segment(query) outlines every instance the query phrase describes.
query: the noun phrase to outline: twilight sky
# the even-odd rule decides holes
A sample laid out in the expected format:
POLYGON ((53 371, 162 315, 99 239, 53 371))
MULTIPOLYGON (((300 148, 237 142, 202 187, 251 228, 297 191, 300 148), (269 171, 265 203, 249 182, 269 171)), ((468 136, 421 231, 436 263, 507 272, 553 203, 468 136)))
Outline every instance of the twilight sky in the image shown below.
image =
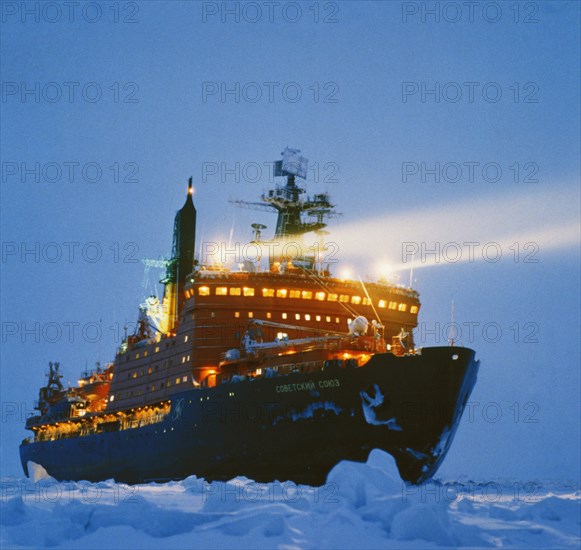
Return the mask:
POLYGON ((234 208, 229 199, 255 200, 269 186, 269 165, 286 146, 300 148, 312 164, 306 184, 309 193, 328 191, 342 216, 331 221, 328 240, 338 244, 339 272, 375 277, 390 270, 408 284, 411 253, 415 253, 412 277, 422 299, 417 345, 445 344, 452 300, 463 345, 474 348, 482 362, 479 380, 451 451, 439 474, 446 478, 494 479, 577 478, 580 464, 579 201, 580 112, 579 105, 579 3, 562 1, 482 3, 448 2, 112 2, 72 4, 3 2, 1 25, 2 120, 1 205, 1 475, 21 475, 17 447, 24 435, 24 415, 30 411, 49 361, 60 361, 67 380, 74 381, 83 368, 112 359, 124 324, 135 319, 145 292, 142 259, 169 255, 174 212, 183 204, 188 176, 194 179, 199 241, 243 244, 252 238, 250 222, 262 222, 274 231, 273 215, 234 208))

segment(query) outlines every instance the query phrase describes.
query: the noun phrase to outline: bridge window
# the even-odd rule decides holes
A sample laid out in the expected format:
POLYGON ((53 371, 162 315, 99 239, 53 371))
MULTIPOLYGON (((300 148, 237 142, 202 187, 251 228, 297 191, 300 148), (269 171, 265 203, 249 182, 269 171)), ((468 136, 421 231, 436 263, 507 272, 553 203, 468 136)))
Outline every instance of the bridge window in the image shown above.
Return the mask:
POLYGON ((389 304, 389 309, 395 310, 397 307, 397 302, 393 301, 390 301, 389 304))
POLYGON ((230 287, 229 292, 230 296, 240 296, 242 291, 242 289, 237 287, 230 287))
POLYGON ((276 297, 281 298, 286 298, 288 294, 288 290, 286 289, 277 289, 276 293, 276 297))
POLYGON ((300 292, 299 290, 291 290, 289 295, 291 299, 292 298, 300 298, 301 293, 300 292))
POLYGON ((224 296, 227 295, 227 287, 217 287, 216 290, 216 295, 224 296))
POLYGON ((311 319, 311 315, 309 314, 305 314, 305 316, 304 317, 306 321, 310 321, 311 319))
POLYGON ((288 317, 287 313, 282 313, 282 319, 287 319, 288 317))
POLYGON ((414 305, 415 306, 411 306, 410 311, 411 314, 415 314, 418 313, 418 307, 414 305))
POLYGON ((362 299, 361 296, 352 296, 351 299, 351 303, 356 305, 361 304, 362 299))
POLYGON ((340 318, 338 317, 336 317, 335 320, 336 323, 340 323, 340 318))
POLYGON ((317 322, 320 322, 321 320, 321 316, 319 315, 317 315, 316 318, 315 318, 317 322))
POLYGON ((274 289, 264 288, 263 287, 262 294, 263 292, 263 297, 273 297, 274 295, 274 289))
POLYGON ((326 316, 326 322, 329 323, 331 322, 331 316, 326 316))
POLYGON ((313 295, 312 291, 302 291, 302 298, 305 299, 312 299, 313 295))
POLYGON ((295 318, 296 320, 300 320, 301 317, 299 313, 297 313, 296 315, 295 313, 295 318))
POLYGON ((379 300, 378 307, 383 308, 385 308, 387 304, 385 300, 379 300))
POLYGON ((344 302, 349 302, 349 295, 340 295, 339 300, 341 302, 346 303, 344 302))
POLYGON ((331 293, 328 296, 328 301, 337 301, 339 295, 331 293))
POLYGON ((244 287, 243 290, 243 295, 249 297, 251 297, 255 295, 255 290, 254 288, 244 287))
POLYGON ((371 300, 369 298, 365 297, 364 296, 362 303, 364 305, 369 305, 371 304, 371 300))
POLYGON ((315 299, 320 301, 324 301, 326 296, 325 292, 320 291, 315 293, 315 299))
POLYGON ((208 296, 210 293, 210 288, 207 286, 200 286, 198 290, 198 294, 201 296, 208 296))
POLYGON ((398 309, 399 311, 403 312, 407 311, 407 304, 404 303, 400 303, 398 309))

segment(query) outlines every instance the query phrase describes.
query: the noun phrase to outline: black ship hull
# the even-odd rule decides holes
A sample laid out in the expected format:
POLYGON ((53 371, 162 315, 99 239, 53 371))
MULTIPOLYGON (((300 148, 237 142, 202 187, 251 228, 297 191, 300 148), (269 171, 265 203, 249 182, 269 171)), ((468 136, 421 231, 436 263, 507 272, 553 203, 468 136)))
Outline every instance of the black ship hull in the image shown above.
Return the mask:
POLYGON ((455 347, 424 348, 421 354, 398 357, 391 354, 376 354, 365 366, 352 368, 335 365, 319 372, 268 377, 234 383, 223 383, 213 388, 192 389, 172 396, 171 411, 163 421, 145 426, 110 432, 22 444, 20 450, 22 466, 28 476, 28 461, 40 464, 56 479, 97 481, 112 478, 119 482, 136 483, 158 480, 181 479, 194 474, 207 480, 226 480, 242 475, 261 482, 290 480, 311 485, 324 484, 329 471, 341 460, 365 461, 373 448, 383 449, 394 456, 401 476, 406 482, 419 483, 433 476, 444 458, 453 439, 466 403, 476 381, 478 366, 473 350, 455 347))

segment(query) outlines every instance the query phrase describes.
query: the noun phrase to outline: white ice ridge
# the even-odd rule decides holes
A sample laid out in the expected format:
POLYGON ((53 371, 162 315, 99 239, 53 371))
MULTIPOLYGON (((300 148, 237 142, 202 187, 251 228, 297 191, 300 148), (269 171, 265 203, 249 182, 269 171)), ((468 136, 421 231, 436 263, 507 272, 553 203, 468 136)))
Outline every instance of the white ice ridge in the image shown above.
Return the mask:
POLYGON ((179 482, 130 486, 109 481, 98 483, 59 483, 48 477, 37 482, 16 478, 2 478, 0 506, 0 547, 13 549, 128 548, 267 548, 271 549, 358 548, 414 549, 423 548, 579 548, 581 491, 578 481, 567 485, 548 482, 430 483, 419 486, 407 485, 400 480, 393 458, 381 451, 374 450, 366 463, 341 462, 329 474, 326 485, 318 488, 279 482, 262 484, 240 477, 227 482, 208 483, 193 476, 179 482))

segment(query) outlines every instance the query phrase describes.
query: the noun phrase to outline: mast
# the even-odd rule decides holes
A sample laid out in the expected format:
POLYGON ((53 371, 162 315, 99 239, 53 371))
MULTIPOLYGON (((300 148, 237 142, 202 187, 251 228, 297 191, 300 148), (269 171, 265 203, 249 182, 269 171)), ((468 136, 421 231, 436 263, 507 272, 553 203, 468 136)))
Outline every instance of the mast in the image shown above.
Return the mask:
POLYGON ((178 316, 185 299, 183 291, 187 276, 194 270, 195 237, 196 225, 196 211, 193 201, 193 191, 192 178, 190 177, 188 183, 187 197, 183 206, 176 214, 174 221, 172 256, 168 262, 166 276, 161 282, 165 285, 163 302, 167 312, 166 319, 166 325, 161 329, 165 332, 171 332, 176 325, 178 316))

